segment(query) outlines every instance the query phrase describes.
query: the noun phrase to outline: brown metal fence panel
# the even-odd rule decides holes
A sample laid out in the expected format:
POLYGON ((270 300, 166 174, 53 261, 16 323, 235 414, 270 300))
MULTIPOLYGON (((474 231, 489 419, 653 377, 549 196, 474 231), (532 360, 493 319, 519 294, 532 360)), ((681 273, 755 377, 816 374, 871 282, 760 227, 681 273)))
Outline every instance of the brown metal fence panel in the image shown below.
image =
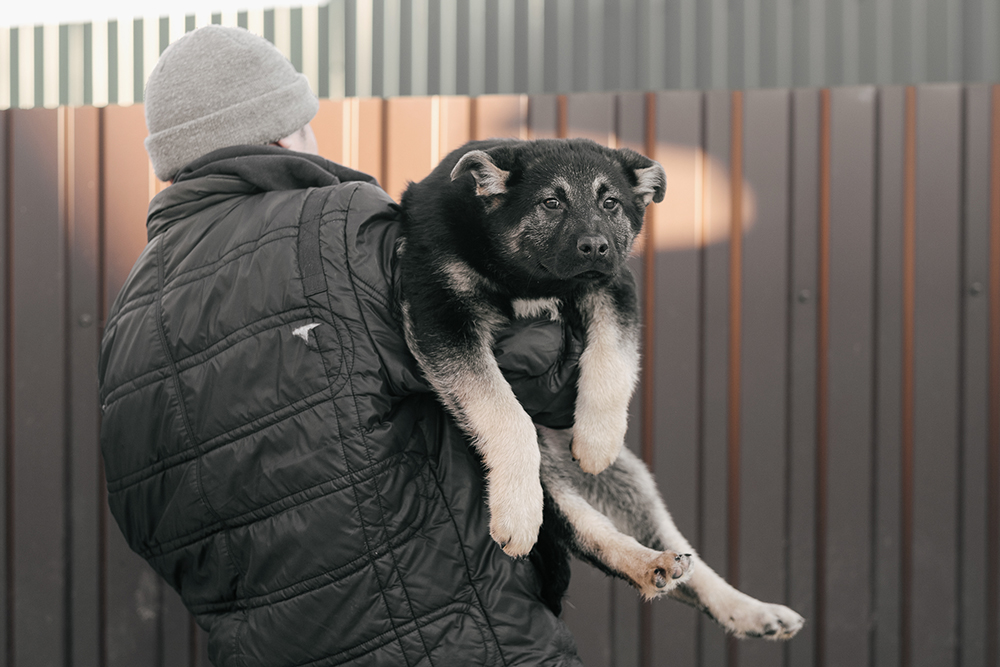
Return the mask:
POLYGON ((351 120, 352 162, 349 166, 374 176, 383 184, 387 178, 384 171, 385 145, 384 109, 385 103, 379 99, 351 100, 351 120))
POLYGON ((382 168, 385 176, 382 186, 397 202, 409 182, 420 179, 430 171, 437 161, 432 159, 437 153, 436 136, 432 137, 432 123, 437 120, 433 111, 434 104, 430 98, 401 98, 389 99, 385 104, 385 163, 382 168))
POLYGON ((442 159, 450 152, 469 141, 472 136, 472 115, 473 99, 462 97, 445 97, 440 99, 439 122, 439 153, 442 159))
POLYGON ((9 149, 10 110, 0 111, 0 185, 0 269, 0 294, 4 304, 0 311, 0 406, 0 432, 4 440, 4 451, 0 459, 0 496, 4 504, 4 511, 0 513, 0 552, 2 559, 0 566, 0 594, 3 600, 2 617, 0 624, 0 653, 8 664, 12 662, 9 652, 9 630, 11 615, 11 589, 9 585, 10 527, 7 509, 10 505, 9 469, 10 465, 10 449, 7 445, 11 440, 10 429, 12 422, 12 395, 10 383, 11 375, 9 371, 10 359, 9 334, 11 305, 9 284, 10 232, 9 197, 8 188, 10 168, 9 149))
POLYGON ((1000 658, 1000 183, 1000 89, 994 85, 992 89, 990 143, 990 193, 989 276, 988 290, 990 307, 988 338, 989 342, 988 455, 987 459, 988 481, 988 498, 987 525, 989 532, 987 546, 987 587, 986 648, 987 664, 995 664, 1000 658))
MULTIPOLYGON (((565 614, 586 665, 636 667, 672 664, 715 666, 953 665, 994 667, 1000 642, 1000 230, 1000 112, 995 86, 940 86, 783 90, 324 100, 313 126, 323 155, 376 176, 394 197, 468 138, 583 136, 648 153, 663 163, 668 175, 667 200, 651 209, 632 265, 644 304, 644 368, 626 444, 649 462, 678 524, 710 565, 752 595, 790 604, 807 617, 807 626, 790 644, 730 640, 703 614, 669 601, 642 603, 630 588, 576 562, 565 614)), ((5 443, 0 488, 3 502, 0 644, 10 667, 41 664, 207 666, 206 636, 170 589, 125 544, 106 508, 97 438, 96 354, 102 321, 145 242, 146 206, 159 188, 145 155, 142 107, 0 111, 0 289, 5 305, 0 323, 0 427, 5 443)))
POLYGON ((990 229, 989 201, 990 87, 976 84, 964 90, 964 165, 965 179, 963 195, 964 217, 963 239, 962 332, 961 440, 960 464, 961 566, 960 644, 962 664, 987 665, 987 638, 989 611, 988 577, 989 495, 988 454, 989 342, 989 306, 986 287, 989 275, 990 229))
MULTIPOLYGON (((753 224, 745 230, 742 243, 740 381, 739 487, 738 572, 740 590, 764 600, 783 601, 787 600, 785 534, 787 498, 787 392, 789 216, 790 94, 785 90, 747 92, 744 97, 743 159, 745 180, 753 189, 753 224)), ((768 642, 739 643, 739 664, 778 664, 782 660, 782 647, 768 642)), ((743 208, 751 205, 744 197, 743 208)))
MULTIPOLYGON (((729 417, 731 398, 730 375, 730 333, 732 320, 731 275, 734 256, 731 240, 741 224, 733 218, 734 185, 731 180, 733 139, 733 95, 725 91, 714 91, 704 94, 703 129, 704 152, 707 166, 703 184, 703 236, 706 241, 701 251, 700 358, 700 490, 697 534, 691 538, 702 559, 724 578, 730 578, 730 498, 729 417)), ((714 623, 699 618, 699 654, 702 665, 728 665, 727 641, 714 623)))
POLYGON ((828 272, 826 302, 828 327, 825 353, 828 367, 824 426, 826 442, 825 474, 825 566, 823 599, 827 608, 822 632, 825 664, 864 664, 869 655, 870 550, 857 548, 866 542, 871 534, 872 409, 874 313, 872 281, 874 273, 875 139, 876 100, 874 87, 837 89, 830 94, 829 219, 826 242, 828 272))
MULTIPOLYGON (((643 320, 652 331, 644 362, 650 369, 653 403, 649 436, 652 446, 651 467, 663 490, 664 497, 681 532, 697 542, 699 398, 695 389, 699 384, 700 222, 699 209, 701 204, 698 184, 704 164, 701 149, 701 94, 696 92, 668 92, 655 95, 655 145, 653 157, 663 163, 667 179, 666 198, 651 211, 647 260, 651 262, 651 282, 648 286, 656 301, 643 320)), ((648 641, 653 665, 695 664, 697 657, 697 611, 675 604, 648 604, 653 631, 648 641)))
POLYGON ((960 335, 961 265, 962 91, 958 85, 922 86, 916 93, 915 164, 914 351, 913 497, 912 592, 910 611, 912 665, 941 667, 958 664, 958 567, 939 568, 941 562, 960 564, 958 537, 959 463, 960 335))
POLYGON ((554 95, 534 95, 529 98, 528 111, 528 139, 556 138, 560 135, 560 103, 564 98, 554 95))
POLYGON ((101 546, 103 499, 98 433, 100 411, 97 387, 97 361, 94 351, 98 347, 102 312, 101 278, 100 187, 100 113, 97 108, 66 109, 66 175, 68 263, 67 331, 69 338, 68 368, 69 436, 70 549, 68 555, 70 562, 70 664, 86 667, 100 665, 101 631, 101 546))
POLYGON ((9 158, 10 292, 13 316, 9 329, 12 383, 13 421, 11 432, 8 509, 9 533, 8 564, 12 586, 9 624, 13 658, 17 664, 61 664, 65 659, 66 616, 63 610, 67 595, 66 558, 66 493, 67 455, 65 362, 67 357, 65 310, 66 231, 62 152, 65 110, 17 111, 10 113, 12 135, 9 158))
POLYGON ((476 139, 499 138, 511 138, 522 139, 527 138, 528 119, 527 115, 528 97, 521 95, 493 95, 473 99, 470 133, 472 138, 476 139))
POLYGON ((874 403, 874 430, 876 441, 874 486, 875 522, 873 605, 874 633, 873 664, 899 665, 901 660, 902 550, 902 475, 903 393, 901 389, 903 374, 903 270, 905 143, 905 93, 903 87, 886 87, 879 90, 878 148, 878 211, 876 260, 877 264, 875 304, 877 315, 874 403))
POLYGON ((351 151, 352 141, 350 123, 351 101, 320 99, 317 119, 322 118, 322 122, 313 122, 312 126, 320 154, 333 161, 346 166, 352 166, 351 151))
POLYGON ((787 665, 812 664, 815 653, 816 623, 816 512, 817 320, 820 169, 820 95, 818 90, 800 90, 792 92, 790 199, 790 222, 788 378, 788 479, 787 504, 788 604, 809 620, 787 651, 787 665))

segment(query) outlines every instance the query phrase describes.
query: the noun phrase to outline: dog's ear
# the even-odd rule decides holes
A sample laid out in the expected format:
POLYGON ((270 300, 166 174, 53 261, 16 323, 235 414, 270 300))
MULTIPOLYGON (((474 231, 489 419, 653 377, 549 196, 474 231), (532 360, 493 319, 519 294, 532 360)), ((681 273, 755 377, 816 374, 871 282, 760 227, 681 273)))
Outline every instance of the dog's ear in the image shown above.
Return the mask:
POLYGON ((659 163, 627 148, 617 150, 622 166, 630 177, 630 181, 634 180, 633 191, 636 198, 641 198, 645 207, 650 201, 661 202, 664 198, 666 186, 666 177, 664 169, 659 163))
POLYGON ((502 195, 507 192, 507 180, 510 173, 499 168, 488 153, 480 150, 472 150, 463 155, 456 164, 451 173, 451 177, 453 181, 466 173, 472 173, 476 183, 476 195, 483 197, 502 195))

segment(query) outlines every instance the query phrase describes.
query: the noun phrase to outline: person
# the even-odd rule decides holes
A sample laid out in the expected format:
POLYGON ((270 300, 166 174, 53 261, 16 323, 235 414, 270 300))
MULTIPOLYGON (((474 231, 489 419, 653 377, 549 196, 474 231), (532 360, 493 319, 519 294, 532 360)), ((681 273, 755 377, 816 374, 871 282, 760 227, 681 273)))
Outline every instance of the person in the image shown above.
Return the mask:
MULTIPOLYGON (((152 199, 147 220, 148 241, 110 311, 102 341, 99 374, 103 415, 101 436, 110 508, 130 546, 174 587, 207 635, 210 659, 220 667, 315 665, 579 665, 573 639, 557 615, 560 584, 543 575, 546 551, 512 560, 490 539, 481 462, 422 377, 403 340, 396 249, 401 233, 400 210, 372 177, 320 158, 310 123, 319 106, 306 81, 269 42, 242 29, 209 26, 190 32, 165 49, 146 87, 147 150, 158 178, 173 183, 152 199)), ((500 336, 495 353, 514 390, 536 422, 555 427, 571 426, 580 340, 558 322, 521 320, 500 336)))

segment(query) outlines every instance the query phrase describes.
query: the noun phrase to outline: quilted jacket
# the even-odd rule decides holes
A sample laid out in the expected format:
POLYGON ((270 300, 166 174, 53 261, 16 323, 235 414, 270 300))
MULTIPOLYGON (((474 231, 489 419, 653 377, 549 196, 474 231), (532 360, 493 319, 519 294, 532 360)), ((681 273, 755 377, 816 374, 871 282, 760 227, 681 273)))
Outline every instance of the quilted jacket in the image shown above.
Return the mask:
MULTIPOLYGON (((480 461, 426 386, 403 340, 399 319, 395 247, 400 231, 396 207, 371 178, 316 157, 272 147, 237 147, 216 151, 190 165, 150 203, 147 244, 110 311, 101 349, 102 444, 111 510, 130 546, 173 586, 209 636, 209 656, 219 667, 354 665, 578 665, 574 644, 565 626, 541 599, 543 580, 533 559, 509 559, 489 538, 480 461)), ((530 414, 551 426, 570 425, 579 342, 555 322, 523 322, 500 337, 498 360, 530 414)))

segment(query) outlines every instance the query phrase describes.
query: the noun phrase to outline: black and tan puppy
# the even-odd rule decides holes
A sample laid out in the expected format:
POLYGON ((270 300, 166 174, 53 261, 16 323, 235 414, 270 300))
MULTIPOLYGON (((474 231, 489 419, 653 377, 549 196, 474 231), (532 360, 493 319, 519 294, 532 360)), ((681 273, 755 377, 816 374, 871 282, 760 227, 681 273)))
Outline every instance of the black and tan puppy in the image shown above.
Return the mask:
POLYGON ((784 607, 763 604, 736 591, 700 562, 673 524, 644 465, 622 448, 627 425, 627 409, 639 370, 638 310, 634 282, 626 263, 650 201, 662 201, 667 181, 661 165, 629 149, 611 150, 588 140, 490 141, 470 143, 449 155, 430 175, 404 192, 405 231, 401 257, 404 323, 408 345, 438 395, 472 439, 486 466, 491 535, 510 556, 527 556, 539 536, 546 491, 553 504, 567 546, 583 558, 633 584, 648 599, 666 592, 704 609, 736 634, 790 637, 800 628, 803 619, 784 607), (543 314, 564 319, 584 335, 572 432, 536 428, 503 377, 492 352, 495 334, 514 318, 543 314))
POLYGON ((535 427, 499 371, 492 352, 494 333, 515 317, 545 313, 565 318, 585 332, 586 348, 581 360, 572 450, 583 471, 598 474, 619 456, 627 425, 627 407, 638 373, 638 325, 634 286, 625 263, 642 223, 645 205, 664 196, 665 176, 661 166, 634 152, 607 150, 590 141, 552 141, 528 142, 499 141, 472 143, 451 154, 424 180, 410 186, 401 199, 406 218, 402 272, 406 329, 409 345, 433 387, 474 440, 487 466, 492 537, 512 556, 526 556, 536 539, 542 519, 542 490, 538 475, 540 458, 535 427))

